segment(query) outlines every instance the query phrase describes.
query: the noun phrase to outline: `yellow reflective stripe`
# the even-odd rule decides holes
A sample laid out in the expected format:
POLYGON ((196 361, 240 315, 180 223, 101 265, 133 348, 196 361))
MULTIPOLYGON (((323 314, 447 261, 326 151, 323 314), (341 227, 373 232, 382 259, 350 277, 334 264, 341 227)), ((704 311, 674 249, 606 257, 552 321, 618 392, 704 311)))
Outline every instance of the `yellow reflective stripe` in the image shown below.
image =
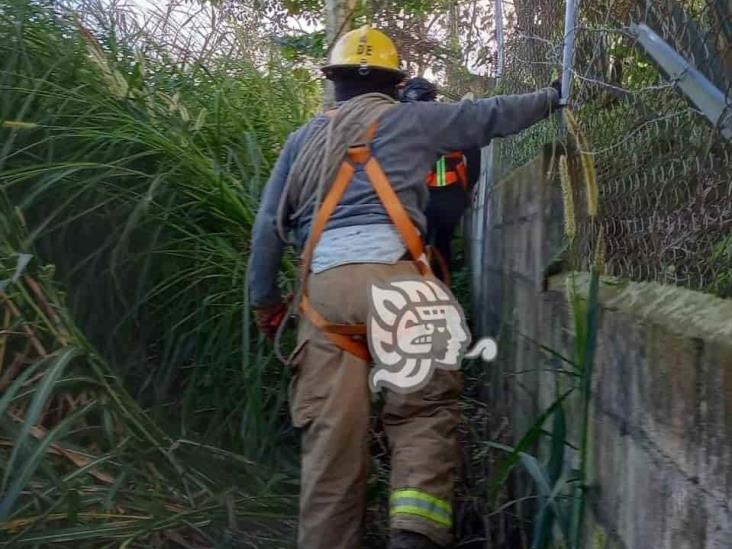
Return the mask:
POLYGON ((391 515, 400 514, 413 514, 430 520, 442 526, 449 527, 452 525, 452 509, 450 504, 446 501, 440 499, 418 490, 412 489, 401 489, 393 492, 390 499, 391 509, 391 515))
POLYGON ((391 515, 402 514, 410 514, 419 516, 425 518, 445 527, 449 528, 452 526, 452 522, 451 518, 446 518, 440 515, 433 513, 426 509, 424 509, 415 505, 400 505, 391 509, 391 515))
POLYGON ((444 156, 437 160, 435 170, 435 174, 436 186, 441 187, 446 185, 445 160, 444 156))
POLYGON ((398 489, 393 492, 390 499, 393 504, 398 498, 412 498, 421 500, 432 504, 439 508, 451 514, 452 510, 450 503, 444 500, 437 498, 419 490, 413 489, 398 489))

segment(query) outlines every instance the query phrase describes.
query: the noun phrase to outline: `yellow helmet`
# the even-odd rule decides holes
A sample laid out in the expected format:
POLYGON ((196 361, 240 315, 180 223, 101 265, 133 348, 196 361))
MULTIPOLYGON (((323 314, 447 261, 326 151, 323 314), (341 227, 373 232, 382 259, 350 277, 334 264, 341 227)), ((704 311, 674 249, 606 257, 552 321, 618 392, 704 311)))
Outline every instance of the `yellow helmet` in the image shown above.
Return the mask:
POLYGON ((385 34, 380 31, 365 25, 360 28, 347 33, 337 40, 331 51, 328 64, 321 68, 327 76, 331 69, 342 68, 360 68, 364 70, 375 69, 390 71, 402 76, 403 74, 399 67, 400 62, 396 47, 391 39, 385 34))

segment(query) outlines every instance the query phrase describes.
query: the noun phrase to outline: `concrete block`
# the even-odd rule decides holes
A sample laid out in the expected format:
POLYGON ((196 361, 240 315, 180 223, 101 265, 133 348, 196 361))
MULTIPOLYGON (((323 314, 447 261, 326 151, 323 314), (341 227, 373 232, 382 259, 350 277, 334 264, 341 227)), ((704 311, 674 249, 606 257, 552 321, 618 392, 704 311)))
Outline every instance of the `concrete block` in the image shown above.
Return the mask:
POLYGON ((707 510, 702 495, 697 488, 684 480, 678 478, 669 483, 669 531, 670 537, 667 547, 671 549, 700 549, 706 547, 707 510))
POLYGON ((541 232, 537 227, 540 227, 540 219, 537 215, 533 215, 529 223, 524 226, 524 231, 522 235, 524 240, 521 252, 522 256, 522 272, 525 276, 533 281, 535 289, 538 291, 539 287, 536 283, 538 278, 537 273, 539 268, 536 261, 537 257, 541 232))
POLYGON ((480 290, 483 299, 479 307, 473 310, 473 316, 478 319, 478 327, 479 332, 472 334, 476 337, 484 335, 494 337, 498 335, 501 321, 501 313, 503 305, 503 275, 500 271, 493 269, 483 271, 483 276, 481 281, 480 290))
POLYGON ((483 260, 484 268, 489 267, 497 268, 502 270, 504 265, 505 249, 505 236, 503 227, 491 227, 484 236, 483 260))
MULTIPOLYGON (((541 313, 541 323, 542 329, 539 335, 539 340, 541 344, 559 353, 569 360, 574 360, 572 349, 569 348, 569 341, 570 319, 565 292, 553 290, 539 294, 539 298, 542 302, 541 313)), ((565 363, 564 367, 569 367, 565 363)))
POLYGON ((627 549, 621 538, 613 530, 608 528, 602 523, 602 519, 595 515, 594 509, 588 508, 585 514, 584 537, 585 543, 585 547, 589 549, 627 549))
POLYGON ((520 227, 520 223, 516 222, 511 222, 513 223, 504 226, 504 246, 503 267, 505 271, 510 272, 520 273, 520 269, 517 254, 517 250, 520 249, 520 238, 519 233, 520 227))
POLYGON ((500 187, 497 189, 502 196, 503 218, 503 223, 505 224, 514 222, 516 217, 519 213, 517 191, 517 178, 509 182, 505 180, 500 183, 500 187))
MULTIPOLYGON (((636 325, 628 315, 620 312, 603 310, 600 318, 593 381, 593 394, 596 406, 626 424, 638 425, 640 421, 639 417, 643 407, 639 400, 641 373, 646 370, 645 328, 641 325, 636 325), (634 329, 627 329, 630 325, 634 329)), ((627 425, 618 428, 627 430, 627 425)))
POLYGON ((699 340, 676 335, 657 325, 649 325, 646 331, 647 358, 643 368, 639 368, 638 423, 647 437, 681 468, 688 477, 699 476, 699 455, 700 435, 699 426, 701 402, 699 393, 701 345, 699 340))
POLYGON ((487 225, 488 227, 501 225, 504 221, 504 214, 505 212, 503 195, 501 186, 497 188, 493 189, 487 198, 486 209, 485 215, 487 216, 487 225))
POLYGON ((645 450, 630 439, 627 444, 626 463, 626 472, 621 481, 624 499, 618 523, 619 533, 628 549, 670 549, 671 527, 669 523, 670 511, 670 491, 667 471, 652 460, 645 450))
POLYGON ((728 493, 726 498, 721 501, 707 497, 706 493, 702 491, 702 495, 699 499, 699 504, 705 507, 706 523, 706 530, 702 539, 705 545, 698 545, 707 549, 728 549, 732 538, 732 512, 730 509, 730 504, 731 500, 728 493))
POLYGON ((604 413, 596 412, 593 417, 591 444, 591 458, 588 469, 588 507, 592 509, 594 517, 604 528, 609 537, 620 539, 619 528, 624 509, 627 504, 625 491, 627 483, 628 465, 628 445, 632 443, 627 431, 623 430, 614 418, 604 413))
POLYGON ((700 363, 700 372, 701 376, 700 389, 701 407, 699 421, 697 426, 700 456, 700 485, 704 490, 718 494, 719 498, 728 502, 727 511, 732 515, 730 508, 732 500, 732 345, 726 346, 716 341, 704 345, 700 363))

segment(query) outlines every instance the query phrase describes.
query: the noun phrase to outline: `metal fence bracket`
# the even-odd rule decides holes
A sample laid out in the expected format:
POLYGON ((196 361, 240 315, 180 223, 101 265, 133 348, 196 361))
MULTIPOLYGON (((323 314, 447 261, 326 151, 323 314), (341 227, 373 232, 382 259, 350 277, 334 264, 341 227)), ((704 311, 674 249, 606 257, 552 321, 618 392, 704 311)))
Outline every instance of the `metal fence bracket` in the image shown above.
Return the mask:
POLYGON ((649 27, 645 24, 638 24, 631 27, 640 44, 653 59, 668 75, 671 80, 676 83, 681 90, 721 132, 726 139, 732 140, 732 104, 729 98, 710 81, 649 27))

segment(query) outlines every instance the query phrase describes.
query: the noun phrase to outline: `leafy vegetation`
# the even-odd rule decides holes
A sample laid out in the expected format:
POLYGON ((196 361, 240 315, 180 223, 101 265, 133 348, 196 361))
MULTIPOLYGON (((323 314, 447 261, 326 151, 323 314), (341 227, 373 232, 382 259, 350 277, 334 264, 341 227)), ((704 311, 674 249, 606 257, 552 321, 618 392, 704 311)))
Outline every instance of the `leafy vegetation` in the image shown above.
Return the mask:
POLYGON ((293 516, 297 455, 291 449, 296 440, 286 420, 286 375, 251 326, 245 291, 246 251, 258 195, 285 136, 308 116, 317 102, 318 84, 302 71, 293 71, 274 53, 263 62, 240 54, 212 59, 207 65, 177 63, 159 44, 149 43, 145 59, 119 40, 114 33, 89 30, 42 2, 6 0, 0 1, 0 185, 2 217, 0 371, 2 382, 0 539, 12 545, 114 539, 143 546, 175 540, 183 531, 207 544, 235 538, 244 545, 258 539, 289 539, 288 519, 293 516))
POLYGON ((286 472, 273 473, 265 463, 248 460, 225 448, 211 446, 191 432, 190 438, 174 438, 159 426, 122 385, 117 374, 85 338, 63 305, 63 296, 53 281, 54 271, 25 255, 17 255, 4 244, 2 271, 4 324, 0 343, 3 359, 0 406, 2 442, 0 517, 0 539, 6 546, 45 546, 52 543, 70 543, 98 547, 108 543, 129 547, 178 544, 183 540, 205 546, 236 542, 237 546, 257 548, 259 540, 270 540, 273 546, 287 547, 294 515, 296 486, 286 472), (6 270, 13 255, 18 261, 12 272, 6 270))

